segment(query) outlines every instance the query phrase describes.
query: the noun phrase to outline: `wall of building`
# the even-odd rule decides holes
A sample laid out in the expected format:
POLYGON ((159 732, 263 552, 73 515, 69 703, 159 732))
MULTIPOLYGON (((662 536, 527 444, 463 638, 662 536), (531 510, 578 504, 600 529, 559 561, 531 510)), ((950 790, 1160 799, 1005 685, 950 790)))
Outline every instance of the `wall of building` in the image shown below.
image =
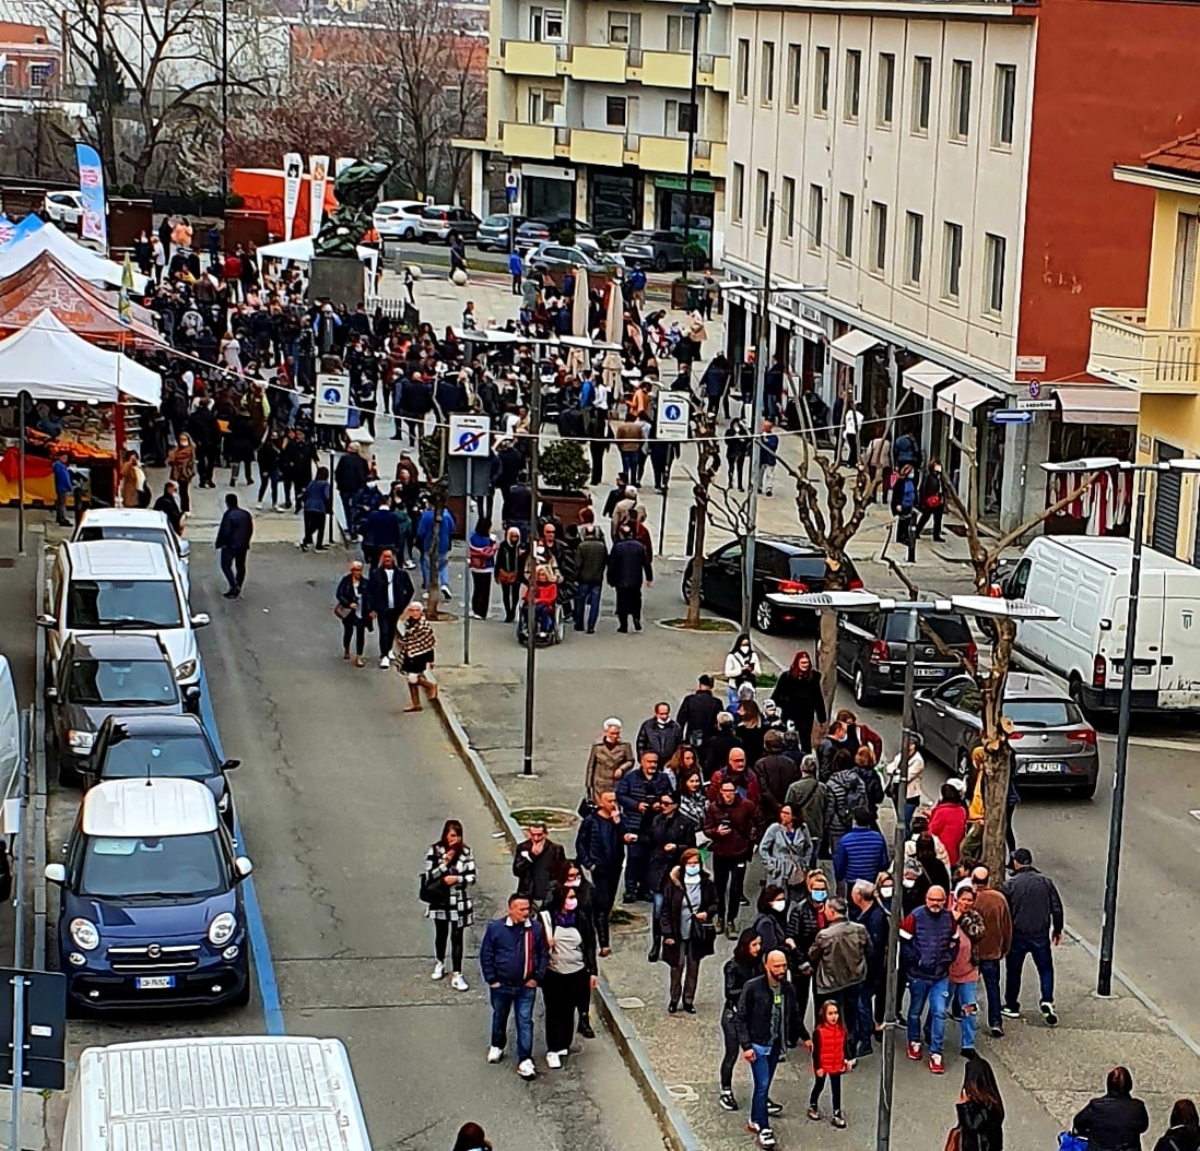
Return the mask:
POLYGON ((1040 7, 1026 220, 1019 355, 1047 357, 1046 379, 1059 379, 1086 369, 1092 306, 1141 307, 1146 300, 1154 192, 1112 180, 1113 163, 1135 163, 1139 156, 1200 125, 1200 87, 1197 83, 1195 45, 1200 37, 1200 6, 1191 3, 1109 2, 1102 0, 1044 0, 1040 7))
MULTIPOLYGON (((1143 395, 1140 400, 1137 456, 1138 462, 1148 463, 1157 459, 1157 449, 1160 442, 1180 449, 1189 457, 1200 456, 1200 396, 1143 395)), ((1195 476, 1185 474, 1182 478, 1181 505, 1176 551, 1177 556, 1190 560, 1193 555, 1197 532, 1200 528, 1197 522, 1197 497, 1200 486, 1195 476)), ((1150 526, 1153 522, 1154 494, 1151 488, 1148 501, 1150 526)))
MULTIPOLYGON (((1196 192, 1188 194, 1158 190, 1155 196, 1148 290, 1146 300, 1146 325, 1150 328, 1172 328, 1175 269, 1179 223, 1179 215, 1183 214, 1195 216, 1200 210, 1200 179, 1198 179, 1196 192)), ((1193 291, 1193 308, 1191 321, 1184 327, 1200 329, 1200 290, 1193 291)))

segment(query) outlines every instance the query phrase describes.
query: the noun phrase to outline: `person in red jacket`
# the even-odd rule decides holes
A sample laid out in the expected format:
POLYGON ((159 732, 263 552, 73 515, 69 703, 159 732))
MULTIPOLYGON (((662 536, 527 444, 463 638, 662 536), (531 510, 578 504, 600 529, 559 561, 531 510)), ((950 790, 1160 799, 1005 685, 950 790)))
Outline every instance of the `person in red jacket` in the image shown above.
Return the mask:
POLYGON ((724 926, 728 938, 737 939, 736 919, 741 905, 747 864, 751 857, 756 839, 757 804, 739 794, 733 781, 728 779, 721 783, 718 798, 708 804, 703 832, 711 839, 713 872, 719 907, 718 919, 715 925, 719 932, 724 926))
POLYGON ((946 850, 952 868, 958 863, 961 845, 966 829, 968 812, 962 798, 962 793, 953 781, 943 784, 941 791, 941 801, 933 808, 929 818, 929 832, 941 841, 946 850))
POLYGON ((811 1121, 820 1121, 822 1117, 818 1104, 826 1082, 830 1083, 833 1107, 832 1127, 845 1129, 846 1123, 841 1104, 841 1082, 843 1074, 854 1067, 854 1061, 847 1058, 849 1038, 845 1025, 841 1021, 837 1000, 826 1000, 819 1009, 812 1039, 812 1054, 814 1081, 807 1115, 811 1121))
POLYGON ((729 750, 727 765, 714 773, 706 790, 706 798, 711 802, 716 802, 719 798, 722 784, 727 781, 732 782, 740 796, 750 801, 757 809, 760 803, 761 791, 758 781, 754 774, 749 770, 745 750, 738 745, 729 750))

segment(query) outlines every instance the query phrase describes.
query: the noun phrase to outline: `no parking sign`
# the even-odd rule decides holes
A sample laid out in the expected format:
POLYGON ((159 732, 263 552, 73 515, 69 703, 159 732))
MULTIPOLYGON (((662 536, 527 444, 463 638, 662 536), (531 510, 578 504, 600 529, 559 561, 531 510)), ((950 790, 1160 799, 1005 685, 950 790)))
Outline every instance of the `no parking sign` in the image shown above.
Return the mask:
POLYGON ((449 422, 449 440, 448 451, 451 456, 486 457, 490 456, 490 423, 488 417, 464 414, 451 414, 449 422))

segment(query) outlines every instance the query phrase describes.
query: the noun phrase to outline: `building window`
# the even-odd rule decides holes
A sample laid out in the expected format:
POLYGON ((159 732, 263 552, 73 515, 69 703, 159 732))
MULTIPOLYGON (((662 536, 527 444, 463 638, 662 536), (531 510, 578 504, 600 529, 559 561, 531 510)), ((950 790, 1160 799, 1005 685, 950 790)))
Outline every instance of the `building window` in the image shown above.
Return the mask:
POLYGON ((764 41, 761 46, 761 79, 760 100, 763 105, 772 105, 774 98, 775 66, 775 47, 774 42, 764 41))
POLYGON ((794 239, 795 229, 796 185, 794 179, 790 177, 783 177, 781 187, 781 217, 783 237, 786 242, 790 242, 794 239))
POLYGON ((631 13, 611 11, 608 14, 608 43, 611 45, 628 46, 630 42, 631 13))
POLYGON ((830 70, 830 49, 825 47, 817 47, 816 52, 814 78, 814 111, 819 115, 827 115, 829 106, 830 70))
POLYGON ((986 314, 999 316, 1003 313, 1004 301, 1006 245, 1005 238, 990 234, 985 234, 985 278, 983 310, 986 314))
POLYGON ((562 9, 548 9, 540 7, 532 7, 530 11, 530 40, 535 42, 550 41, 561 41, 563 37, 563 28, 564 22, 562 9))
POLYGON ((756 225, 760 230, 764 230, 768 227, 769 207, 769 175, 767 171, 759 169, 756 174, 756 225))
POLYGON ((948 222, 944 224, 943 252, 943 276, 942 297, 957 301, 960 295, 960 283, 963 243, 963 230, 961 225, 948 222))
POLYGON ((1004 148, 1013 144, 1017 72, 1015 65, 996 65, 992 141, 993 146, 1004 148))
POLYGON ((529 92, 528 107, 529 123, 534 124, 553 123, 555 116, 555 111, 561 103, 561 89, 549 89, 531 88, 529 92))
POLYGON ((798 110, 801 104, 802 96, 802 47, 798 44, 789 44, 787 62, 787 105, 790 110, 798 110))
POLYGON ((809 248, 813 251, 819 251, 823 244, 823 222, 824 194, 821 186, 815 184, 810 185, 808 214, 809 218, 808 232, 809 236, 809 248))
POLYGON ((614 126, 625 127, 627 120, 627 98, 618 96, 607 96, 606 101, 606 122, 608 126, 614 126))
POLYGON ((737 66, 737 98, 745 101, 748 97, 750 78, 750 41, 746 39, 739 39, 738 43, 737 66))
POLYGON ((871 211, 870 271, 879 274, 883 274, 886 268, 888 217, 888 209, 886 204, 873 201, 871 211))
MULTIPOLYGON (((51 81, 55 66, 51 63, 30 63, 27 69, 28 87, 38 89, 46 87, 51 81)), ((7 64, 4 73, 4 83, 8 82, 7 64)))
POLYGON ((692 131, 692 123, 695 106, 686 101, 666 100, 664 104, 664 135, 681 134, 686 134, 692 131))
POLYGON ((952 66, 952 80, 949 135, 952 140, 965 141, 969 138, 970 126, 972 65, 970 61, 954 60, 952 66))
POLYGON ((695 33, 695 17, 690 15, 670 15, 667 19, 667 51, 672 52, 691 52, 695 33))
POLYGON ((923 256, 923 216, 913 212, 906 212, 906 221, 904 283, 909 286, 916 287, 921 284, 923 256))
POLYGON ((932 61, 930 57, 916 56, 914 60, 913 77, 913 93, 911 129, 914 134, 924 135, 929 131, 932 82, 932 61))
POLYGON ((880 53, 878 60, 878 73, 876 109, 876 121, 879 126, 889 127, 893 124, 894 101, 895 55, 891 53, 880 53))
POLYGON ((745 169, 743 164, 734 161, 732 172, 731 211, 732 219, 739 224, 743 221, 744 211, 745 169))
POLYGON ((861 52, 857 50, 847 50, 846 55, 844 105, 844 118, 848 121, 857 121, 859 115, 861 80, 861 52))
POLYGON ((847 193, 839 193, 838 247, 838 256, 841 261, 851 261, 853 253, 855 200, 854 196, 847 193))
POLYGON ((678 110, 677 123, 677 130, 681 133, 698 132, 698 105, 688 102, 680 102, 678 110))

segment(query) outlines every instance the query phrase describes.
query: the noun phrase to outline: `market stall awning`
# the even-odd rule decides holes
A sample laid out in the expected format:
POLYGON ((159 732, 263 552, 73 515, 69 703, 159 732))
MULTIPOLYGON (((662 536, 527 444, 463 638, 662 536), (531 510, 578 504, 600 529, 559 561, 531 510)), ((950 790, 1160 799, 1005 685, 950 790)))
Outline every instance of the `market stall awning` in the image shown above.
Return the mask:
MULTIPOLYGON (((258 247, 256 253, 260 263, 263 258, 278 259, 310 264, 314 256, 314 244, 312 236, 303 236, 258 247)), ((358 244, 356 251, 361 262, 373 262, 378 256, 378 250, 358 244)))
POLYGON ((963 378, 939 393, 937 399, 937 408, 961 422, 969 422, 976 408, 989 401, 999 400, 1001 396, 989 387, 972 380, 963 378))
POLYGON ((145 347, 157 347, 163 342, 153 327, 151 313, 138 304, 130 304, 130 324, 122 323, 118 316, 118 295, 96 287, 78 278, 49 251, 42 253, 23 269, 0 281, 0 336, 9 335, 33 323, 38 315, 48 309, 74 333, 94 343, 139 345, 145 347))
MULTIPOLYGON (((43 252, 50 252, 75 275, 88 282, 120 288, 124 273, 123 266, 101 256, 71 239, 52 224, 47 223, 33 233, 14 243, 0 254, 0 279, 10 276, 30 264, 43 252)), ((134 292, 144 294, 147 277, 135 271, 133 275, 134 292)))
POLYGON ((905 388, 927 399, 932 399, 934 389, 952 379, 955 373, 931 361, 923 360, 902 372, 902 382, 905 388))
POLYGON ((830 345, 832 357, 835 361, 854 366, 857 360, 868 351, 878 346, 882 341, 868 333, 853 329, 834 340, 830 345))
POLYGON ((1139 393, 1120 387, 1059 385, 1057 394, 1064 423, 1082 424, 1137 425, 1139 416, 1139 393))
POLYGON ((36 400, 113 403, 123 395, 143 403, 158 404, 161 398, 161 381, 159 375, 122 354, 101 349, 73 333, 48 309, 38 315, 30 325, 0 342, 0 396, 11 398, 25 390, 36 400))

